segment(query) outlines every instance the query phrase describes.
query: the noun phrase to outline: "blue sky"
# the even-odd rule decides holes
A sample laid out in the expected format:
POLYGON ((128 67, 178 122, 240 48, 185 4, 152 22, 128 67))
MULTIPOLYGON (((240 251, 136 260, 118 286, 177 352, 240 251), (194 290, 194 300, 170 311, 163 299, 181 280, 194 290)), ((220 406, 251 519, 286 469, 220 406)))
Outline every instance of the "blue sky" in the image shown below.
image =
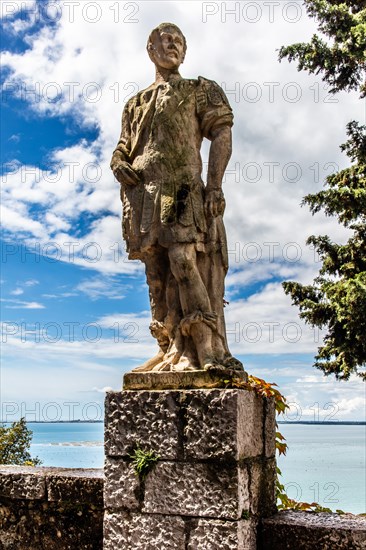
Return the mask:
MULTIPOLYGON (((293 405, 289 418, 316 419, 362 419, 364 414, 364 390, 357 378, 343 384, 324 376, 310 365, 322 335, 303 325, 279 284, 285 279, 311 282, 320 265, 313 251, 304 245, 308 234, 329 234, 340 242, 346 235, 332 220, 320 214, 313 218, 300 204, 303 195, 321 188, 325 176, 337 167, 346 166, 347 160, 338 147, 345 139, 345 124, 352 119, 364 120, 363 107, 354 94, 331 97, 320 78, 296 72, 296 66, 277 61, 277 50, 281 45, 308 39, 315 30, 300 2, 279 3, 253 3, 250 9, 232 2, 233 14, 227 13, 221 2, 76 2, 71 10, 70 3, 24 1, 2 2, 3 49, 2 106, 2 354, 1 383, 2 419, 12 420, 26 413, 29 420, 101 418, 105 389, 121 389, 122 374, 154 354, 155 346, 148 329, 150 313, 142 265, 127 260, 121 236, 119 190, 109 169, 109 159, 119 135, 122 107, 129 97, 152 82, 154 71, 144 49, 149 31, 164 19, 178 23, 187 37, 188 51, 181 73, 188 78, 202 75, 217 81, 225 89, 234 111, 234 150, 224 182, 227 205, 225 216, 230 253, 226 315, 231 351, 243 360, 247 371, 277 383, 293 405)), ((204 145, 202 155, 207 162, 208 144, 204 145)))

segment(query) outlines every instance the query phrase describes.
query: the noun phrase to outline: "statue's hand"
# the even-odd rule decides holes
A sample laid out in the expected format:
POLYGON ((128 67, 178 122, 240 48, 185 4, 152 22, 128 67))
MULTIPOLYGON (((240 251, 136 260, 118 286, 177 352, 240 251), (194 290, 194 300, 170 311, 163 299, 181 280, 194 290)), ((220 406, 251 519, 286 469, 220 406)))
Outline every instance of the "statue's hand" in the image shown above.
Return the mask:
POLYGON ((206 189, 205 194, 205 211, 207 216, 216 217, 224 214, 226 204, 225 199, 223 193, 221 189, 206 189))
POLYGON ((111 168, 115 177, 120 183, 132 186, 137 185, 140 181, 139 177, 132 167, 128 162, 122 160, 118 160, 114 161, 112 159, 111 168))

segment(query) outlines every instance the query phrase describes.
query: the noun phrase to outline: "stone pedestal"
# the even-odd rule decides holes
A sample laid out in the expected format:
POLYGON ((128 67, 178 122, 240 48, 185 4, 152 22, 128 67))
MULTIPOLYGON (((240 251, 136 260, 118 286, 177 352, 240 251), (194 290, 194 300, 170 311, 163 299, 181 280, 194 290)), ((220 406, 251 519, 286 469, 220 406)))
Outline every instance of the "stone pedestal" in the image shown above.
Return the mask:
POLYGON ((126 550, 256 550, 256 532, 259 519, 270 515, 275 511, 275 419, 274 403, 257 397, 254 392, 242 389, 129 390, 109 393, 106 400, 106 440, 104 550, 115 550, 119 548, 126 550), (144 480, 140 478, 134 472, 130 456, 138 447, 146 451, 154 451, 159 458, 144 480))

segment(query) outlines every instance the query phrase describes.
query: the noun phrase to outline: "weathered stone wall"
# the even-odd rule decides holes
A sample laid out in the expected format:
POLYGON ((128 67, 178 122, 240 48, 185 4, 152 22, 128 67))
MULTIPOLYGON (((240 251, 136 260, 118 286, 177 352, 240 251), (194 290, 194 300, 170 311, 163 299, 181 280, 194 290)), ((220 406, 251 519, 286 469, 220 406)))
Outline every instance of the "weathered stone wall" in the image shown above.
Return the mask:
POLYGON ((366 518, 357 516, 320 513, 283 511, 272 517, 263 520, 262 524, 261 541, 259 545, 260 550, 366 550, 366 518))
POLYGON ((89 469, 70 469, 34 467, 0 466, 0 550, 101 550, 103 545, 103 470, 89 469))
MULTIPOLYGON (((3 466, 0 470, 0 550, 102 550, 102 520, 103 514, 102 501, 103 475, 101 470, 9 467, 3 466)), ((120 509, 107 515, 109 536, 115 539, 115 547, 109 542, 108 548, 128 550, 134 549, 153 550, 202 550, 208 548, 212 550, 230 549, 240 541, 239 550, 255 548, 252 543, 255 539, 255 524, 245 519, 237 521, 217 520, 161 514, 151 515, 120 509), (128 541, 134 541, 132 545, 121 537, 121 518, 125 521, 124 534, 128 541)), ((318 514, 302 512, 281 512, 262 520, 257 550, 366 550, 366 518, 344 515, 322 513, 318 514)), ((132 502, 124 493, 120 483, 116 487, 117 509, 122 498, 130 507, 139 497, 139 485, 130 469, 125 471, 138 494, 132 493, 132 502)))
POLYGON ((122 549, 127 550, 167 549, 183 550, 256 550, 256 527, 260 517, 271 515, 274 511, 275 452, 274 403, 257 397, 254 392, 241 389, 207 389, 201 390, 127 391, 110 393, 107 397, 106 409, 105 531, 104 550, 122 549), (136 476, 131 466, 130 454, 137 448, 155 452, 160 458, 144 481, 136 476))

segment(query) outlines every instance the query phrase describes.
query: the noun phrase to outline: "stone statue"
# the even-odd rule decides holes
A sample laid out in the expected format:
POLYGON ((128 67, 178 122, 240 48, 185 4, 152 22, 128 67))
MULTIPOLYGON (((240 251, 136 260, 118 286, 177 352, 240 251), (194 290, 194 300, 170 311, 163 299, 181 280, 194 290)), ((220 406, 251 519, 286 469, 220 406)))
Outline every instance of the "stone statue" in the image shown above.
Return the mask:
POLYGON ((174 371, 224 369, 243 370, 242 364, 230 355, 227 343, 224 316, 224 280, 228 267, 226 237, 222 217, 226 206, 221 186, 224 172, 231 155, 231 127, 233 123, 232 111, 223 90, 214 82, 202 77, 195 79, 183 79, 178 70, 186 55, 186 40, 180 29, 172 23, 162 23, 150 33, 146 49, 156 68, 155 82, 128 101, 123 111, 121 135, 110 164, 114 174, 121 185, 121 198, 123 205, 123 233, 130 259, 140 259, 145 265, 152 316, 151 333, 157 340, 159 348, 158 354, 134 371, 174 371), (204 137, 211 141, 206 186, 201 179, 202 164, 200 149, 204 137))

